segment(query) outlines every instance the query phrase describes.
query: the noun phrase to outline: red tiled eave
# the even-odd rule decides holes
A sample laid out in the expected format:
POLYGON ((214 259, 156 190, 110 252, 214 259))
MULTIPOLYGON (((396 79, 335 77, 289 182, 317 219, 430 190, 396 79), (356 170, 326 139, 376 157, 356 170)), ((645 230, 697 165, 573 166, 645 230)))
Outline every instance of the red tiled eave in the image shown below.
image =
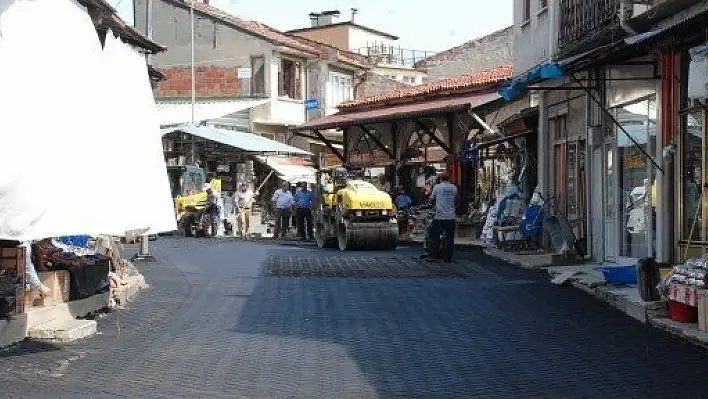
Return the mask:
POLYGON ((311 121, 297 127, 293 131, 336 129, 364 124, 386 122, 408 118, 436 116, 451 112, 457 112, 475 108, 499 99, 499 95, 495 92, 482 92, 453 97, 442 98, 409 104, 397 105, 369 110, 345 111, 311 121))
POLYGON ((511 78, 513 74, 513 68, 510 66, 500 66, 488 70, 472 74, 464 75, 435 82, 414 86, 396 91, 378 94, 344 103, 338 106, 339 110, 346 111, 364 107, 374 106, 379 107, 403 100, 408 100, 421 99, 452 91, 467 89, 479 88, 503 82, 511 78))

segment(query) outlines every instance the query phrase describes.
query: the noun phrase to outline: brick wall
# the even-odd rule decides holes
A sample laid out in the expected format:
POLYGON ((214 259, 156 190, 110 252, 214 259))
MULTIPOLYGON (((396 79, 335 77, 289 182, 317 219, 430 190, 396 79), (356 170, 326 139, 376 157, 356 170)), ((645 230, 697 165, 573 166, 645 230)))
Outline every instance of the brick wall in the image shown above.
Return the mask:
POLYGON ((419 68, 428 72, 428 81, 437 81, 443 79, 482 71, 502 65, 513 65, 513 27, 508 27, 483 37, 472 40, 461 45, 439 53, 427 58, 415 65, 419 68))
POLYGON ((405 83, 394 80, 372 72, 367 72, 364 77, 363 82, 356 87, 355 94, 355 99, 358 99, 381 93, 390 92, 410 87, 410 85, 405 83))
MULTIPOLYGON (((200 66, 196 68, 196 96, 201 98, 205 97, 214 98, 231 98, 241 96, 242 94, 240 81, 237 77, 237 69, 235 68, 208 66, 200 66)), ((183 67, 175 67, 159 69, 165 76, 165 80, 160 82, 154 93, 156 98, 176 98, 191 97, 191 68, 187 66, 183 67)))

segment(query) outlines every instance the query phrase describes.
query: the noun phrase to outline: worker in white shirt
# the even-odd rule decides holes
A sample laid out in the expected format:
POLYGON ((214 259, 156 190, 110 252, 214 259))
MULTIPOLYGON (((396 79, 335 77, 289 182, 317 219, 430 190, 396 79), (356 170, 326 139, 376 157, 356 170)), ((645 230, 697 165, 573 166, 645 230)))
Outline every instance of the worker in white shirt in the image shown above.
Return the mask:
POLYGON ((239 188, 234 197, 234 203, 236 212, 238 233, 242 238, 247 239, 250 237, 251 215, 255 194, 245 183, 241 183, 239 188))
POLYGON ((291 208, 293 207, 294 201, 293 196, 289 188, 290 188, 288 183, 284 183, 282 187, 275 192, 271 200, 274 204, 275 214, 275 225, 274 238, 280 237, 284 238, 289 225, 289 220, 291 216, 291 208))

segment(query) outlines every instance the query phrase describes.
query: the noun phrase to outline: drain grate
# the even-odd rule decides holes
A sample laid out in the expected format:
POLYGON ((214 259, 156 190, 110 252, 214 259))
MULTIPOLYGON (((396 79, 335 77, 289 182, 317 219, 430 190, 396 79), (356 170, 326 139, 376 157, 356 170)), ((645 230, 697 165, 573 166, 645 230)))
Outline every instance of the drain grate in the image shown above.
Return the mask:
POLYGON ((429 263, 415 258, 403 256, 370 257, 333 256, 323 257, 305 256, 271 256, 266 260, 265 273, 266 277, 339 277, 362 278, 450 278, 465 278, 475 275, 485 275, 489 273, 475 265, 455 263, 451 264, 441 263, 429 263))

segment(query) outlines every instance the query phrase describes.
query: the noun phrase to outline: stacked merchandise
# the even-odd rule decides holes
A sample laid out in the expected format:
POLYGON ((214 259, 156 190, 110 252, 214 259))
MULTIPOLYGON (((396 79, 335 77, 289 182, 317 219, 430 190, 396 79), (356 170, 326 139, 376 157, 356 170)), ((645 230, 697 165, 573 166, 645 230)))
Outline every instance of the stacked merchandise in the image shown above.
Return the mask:
POLYGON ((86 298, 105 291, 109 289, 109 274, 111 263, 109 257, 88 249, 88 240, 80 240, 79 243, 87 246, 75 245, 76 238, 60 238, 56 239, 46 239, 39 242, 35 245, 35 265, 38 270, 47 271, 67 270, 70 276, 69 300, 76 300, 86 298))
POLYGON ((19 246, 20 243, 15 241, 0 241, 0 319, 9 316, 19 314, 24 312, 24 301, 22 297, 25 287, 26 259, 26 252, 25 248, 19 246))
POLYGON ((669 315, 672 320, 690 323, 696 322, 698 317, 698 302, 702 293, 706 288, 706 276, 708 273, 708 262, 704 259, 688 259, 682 264, 675 267, 664 279, 659 287, 660 291, 668 300, 668 305, 669 315))

